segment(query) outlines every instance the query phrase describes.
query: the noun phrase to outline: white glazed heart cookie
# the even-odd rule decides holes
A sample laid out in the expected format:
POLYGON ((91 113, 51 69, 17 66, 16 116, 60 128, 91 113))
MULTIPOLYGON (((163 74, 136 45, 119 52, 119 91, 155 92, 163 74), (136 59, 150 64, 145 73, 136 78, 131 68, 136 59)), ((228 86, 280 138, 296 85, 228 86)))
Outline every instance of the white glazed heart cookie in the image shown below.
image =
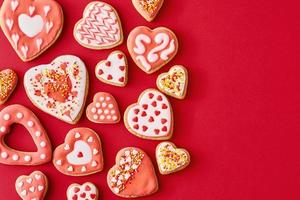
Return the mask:
POLYGON ((157 15, 159 11, 163 4, 164 0, 132 0, 132 2, 137 11, 148 21, 151 22, 157 15))
POLYGON ((97 187, 92 183, 88 182, 85 183, 81 185, 75 183, 70 185, 67 190, 67 200, 97 200, 99 195, 97 187))
POLYGON ((88 91, 88 76, 86 68, 83 62, 78 57, 70 55, 65 55, 57 58, 49 64, 40 65, 30 69, 25 73, 24 80, 24 86, 28 96, 35 106, 47 113, 70 124, 75 124, 79 120, 82 113, 88 91))

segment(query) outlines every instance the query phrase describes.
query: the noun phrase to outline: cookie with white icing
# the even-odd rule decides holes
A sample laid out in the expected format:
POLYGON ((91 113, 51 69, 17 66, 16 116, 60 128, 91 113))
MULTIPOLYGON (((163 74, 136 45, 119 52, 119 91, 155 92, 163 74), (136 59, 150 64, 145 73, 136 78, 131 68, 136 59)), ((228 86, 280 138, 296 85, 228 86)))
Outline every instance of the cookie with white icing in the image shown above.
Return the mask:
POLYGON ((156 17, 164 2, 164 0, 132 0, 132 2, 135 8, 139 13, 142 16, 148 21, 150 22, 154 20, 155 16, 156 17))
POLYGON ((99 195, 98 189, 97 188, 94 184, 90 182, 87 182, 81 185, 76 183, 70 185, 67 190, 67 200, 97 200, 99 195))

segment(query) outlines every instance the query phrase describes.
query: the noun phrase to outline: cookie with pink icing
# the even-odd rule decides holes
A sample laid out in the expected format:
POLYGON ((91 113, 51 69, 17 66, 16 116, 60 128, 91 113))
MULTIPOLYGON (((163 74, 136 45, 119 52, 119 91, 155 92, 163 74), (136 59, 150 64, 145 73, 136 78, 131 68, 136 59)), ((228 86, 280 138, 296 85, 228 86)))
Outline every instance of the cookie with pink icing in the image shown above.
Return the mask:
POLYGON ((115 99, 111 94, 104 92, 100 92, 94 95, 93 102, 87 107, 86 112, 87 118, 91 121, 95 123, 106 124, 118 123, 119 122, 121 117, 120 114, 119 110, 118 105, 115 99))
POLYGON ((94 184, 90 182, 87 182, 81 185, 76 183, 70 185, 67 190, 67 200, 97 200, 99 195, 98 189, 97 188, 94 184))
POLYGON ((109 171, 107 175, 107 181, 108 185, 112 192, 118 196, 126 198, 133 198, 146 196, 150 195, 154 193, 158 190, 158 182, 152 162, 148 155, 140 149, 133 147, 128 147, 119 151, 116 157, 116 163, 109 171))
POLYGON ((0 105, 5 103, 13 92, 15 88, 17 85, 18 79, 17 75, 13 70, 9 69, 5 69, 0 71, 0 105))
POLYGON ((132 2, 135 8, 147 21, 151 22, 157 15, 164 2, 164 0, 132 0, 132 2))
POLYGON ((127 44, 128 50, 132 58, 138 67, 148 74, 153 73, 158 70, 165 65, 174 58, 177 53, 178 49, 178 41, 176 36, 170 29, 162 27, 157 28, 153 30, 149 28, 144 26, 140 26, 132 30, 128 37, 127 44))
POLYGON ((28 166, 36 165, 40 165, 46 163, 50 161, 52 156, 52 150, 51 145, 46 132, 38 119, 34 114, 34 113, 25 107, 20 105, 10 105, 1 110, 0 115, 0 163, 8 165, 30 165, 28 166), (15 123, 16 123, 24 126, 30 134, 36 146, 37 150, 36 152, 26 152, 13 149, 8 146, 5 142, 4 138, 10 131, 10 126, 15 123))
POLYGON ((30 61, 37 57, 52 45, 60 35, 63 25, 63 12, 59 4, 53 0, 4 0, 3 4, 0 11, 0 22, 1 28, 19 57, 24 61, 30 61))
POLYGON ((103 155, 102 150, 101 141, 97 133, 92 130, 88 128, 75 128, 70 130, 66 136, 65 142, 56 148, 53 154, 53 163, 57 170, 66 175, 73 176, 84 176, 96 173, 102 171, 103 167, 103 155))
POLYGON ((123 52, 119 51, 115 51, 110 54, 106 60, 103 60, 98 63, 95 69, 95 73, 97 78, 101 81, 108 84, 116 86, 122 87, 126 86, 128 78, 127 73, 128 75, 128 67, 126 55, 123 52))
POLYGON ((166 96, 157 90, 153 89, 146 89, 139 97, 138 102, 131 105, 126 109, 124 116, 124 122, 127 129, 133 134, 137 136, 145 139, 156 140, 166 140, 172 138, 173 128, 173 114, 171 105, 168 100, 166 96))
POLYGON ((18 194, 21 198, 23 200, 43 200, 45 196, 48 189, 48 181, 46 175, 39 171, 35 171, 28 175, 23 175, 17 178, 16 182, 15 183, 15 187, 18 194))

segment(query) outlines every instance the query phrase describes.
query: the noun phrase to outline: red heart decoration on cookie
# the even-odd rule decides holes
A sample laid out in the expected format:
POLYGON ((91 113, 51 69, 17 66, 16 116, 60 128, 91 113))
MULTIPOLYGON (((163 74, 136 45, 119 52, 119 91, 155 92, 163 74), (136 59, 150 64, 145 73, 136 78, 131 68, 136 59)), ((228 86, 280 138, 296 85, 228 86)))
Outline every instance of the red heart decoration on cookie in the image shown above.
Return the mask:
POLYGON ((48 183, 47 178, 42 172, 38 171, 34 171, 28 176, 23 175, 21 176, 16 180, 15 187, 18 194, 23 200, 40 200, 44 199, 46 193, 48 188, 48 183))
POLYGON ((163 4, 164 0, 132 0, 132 2, 137 11, 148 21, 150 22, 155 18, 163 4))
POLYGON ((103 169, 103 159, 101 141, 98 135, 93 130, 86 128, 76 128, 69 131, 65 139, 64 143, 56 148, 53 154, 53 163, 57 170, 64 174, 71 176, 83 176, 93 174, 99 172, 103 169))
POLYGON ((6 69, 1 71, 0 72, 0 104, 1 104, 5 103, 14 90, 17 84, 18 80, 17 74, 14 71, 10 69, 6 69))
POLYGON ((172 137, 173 129, 173 117, 172 108, 166 96, 160 92, 156 90, 152 89, 146 89, 139 97, 138 102, 129 106, 126 110, 124 116, 124 122, 128 130, 132 133, 137 136, 145 139, 158 140, 166 140, 172 137))
POLYGON ((171 60, 172 60, 177 53, 178 49, 178 41, 175 34, 169 29, 162 27, 157 28, 153 30, 149 29, 150 28, 144 26, 140 26, 132 30, 128 38, 127 45, 130 54, 132 58, 139 68, 141 68, 145 72, 149 74, 153 73, 158 70, 166 64, 171 60))
POLYGON ((29 61, 33 59, 38 56, 53 44, 60 34, 63 26, 63 14, 62 10, 60 6, 56 1, 52 0, 5 0, 1 8, 0 15, 1 26, 3 31, 13 47, 19 56, 23 61, 29 61))
POLYGON ((109 171, 107 175, 107 181, 108 185, 113 193, 121 197, 128 198, 132 198, 146 196, 155 193, 158 189, 158 183, 154 168, 150 158, 145 152, 140 149, 132 147, 128 147, 123 149, 119 151, 116 157, 116 163, 109 171))
POLYGON ((98 190, 94 184, 89 182, 87 182, 81 185, 77 184, 76 183, 69 186, 67 190, 67 199, 70 200, 97 200, 98 198, 98 190))

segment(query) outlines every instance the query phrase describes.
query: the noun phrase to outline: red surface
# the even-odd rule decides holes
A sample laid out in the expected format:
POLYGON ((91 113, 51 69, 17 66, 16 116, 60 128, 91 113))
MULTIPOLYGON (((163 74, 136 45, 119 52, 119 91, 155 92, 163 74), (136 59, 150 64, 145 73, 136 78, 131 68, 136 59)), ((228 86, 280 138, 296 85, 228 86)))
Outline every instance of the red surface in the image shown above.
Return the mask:
MULTIPOLYGON (((93 74, 96 63, 107 56, 112 51, 95 51, 86 49, 78 45, 72 37, 72 30, 75 23, 81 16, 87 1, 60 0, 65 16, 65 25, 61 37, 52 47, 36 60, 28 63, 21 62, 2 33, 0 33, 0 68, 10 67, 16 70, 20 78, 20 83, 13 95, 6 104, 20 103, 32 109, 43 123, 54 146, 61 144, 68 130, 75 127, 85 126, 92 128, 99 133, 103 142, 105 157, 105 171, 91 176, 78 178, 68 177, 58 172, 51 163, 36 167, 20 167, 0 165, 0 199, 18 199, 14 186, 15 179, 22 174, 27 174, 37 169, 46 173, 50 181, 50 187, 46 199, 57 200, 65 199, 65 191, 70 183, 92 181, 99 187, 101 199, 119 199, 111 193, 106 184, 106 173, 114 163, 114 158, 118 150, 127 146, 135 146, 143 148, 151 157, 154 163, 155 148, 158 142, 139 139, 129 133, 122 123, 115 125, 98 125, 91 123, 83 116, 78 125, 72 126, 47 115, 32 105, 26 96, 22 83, 24 72, 32 66, 49 62, 57 56, 64 54, 73 54, 82 58, 88 67, 91 79, 90 90, 87 103, 92 101, 93 94, 99 91, 110 91, 117 99, 123 112, 129 104, 136 101, 140 92, 149 87, 155 87, 155 80, 158 73, 168 70, 173 64, 183 64, 188 68, 190 75, 190 82, 187 100, 181 101, 169 98, 174 108, 175 130, 172 142, 191 151, 192 163, 186 170, 167 176, 159 175, 160 189, 156 194, 145 199, 156 199, 251 200, 266 200, 299 199, 300 173, 299 149, 300 133, 300 106, 299 83, 300 67, 299 57, 300 49, 299 44, 300 24, 299 3, 288 1, 241 1, 237 0, 221 1, 212 0, 208 1, 190 0, 185 3, 178 0, 166 1, 157 19, 152 23, 146 22, 134 9, 129 0, 125 1, 113 0, 108 1, 118 10, 123 23, 125 37, 135 26, 146 25, 151 27, 164 26, 171 28, 178 36, 180 43, 179 53, 173 61, 157 73, 148 76, 130 61, 129 85, 125 88, 118 88, 98 82, 93 74)), ((6 140, 15 147, 29 150, 34 148, 24 129, 18 126, 6 140)), ((117 48, 125 51, 128 56, 125 44, 117 48)))

